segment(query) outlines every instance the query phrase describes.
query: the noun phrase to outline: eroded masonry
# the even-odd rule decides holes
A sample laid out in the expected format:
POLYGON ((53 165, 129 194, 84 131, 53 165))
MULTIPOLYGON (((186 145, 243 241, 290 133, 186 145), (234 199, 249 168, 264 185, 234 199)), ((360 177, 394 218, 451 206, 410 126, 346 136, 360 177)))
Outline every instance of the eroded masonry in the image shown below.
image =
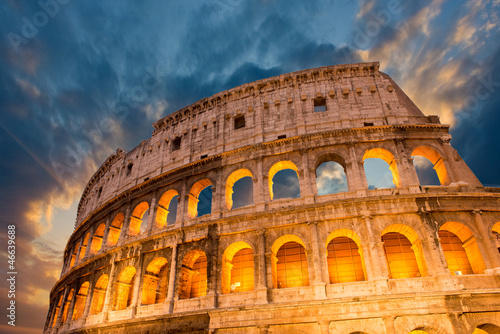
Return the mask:
POLYGON ((52 289, 45 333, 333 333, 402 334, 500 333, 500 256, 497 238, 500 227, 500 189, 483 187, 450 143, 449 126, 440 124, 438 116, 425 116, 387 75, 378 71, 378 62, 315 68, 249 83, 199 101, 155 122, 153 135, 128 153, 120 149, 108 158, 88 182, 79 205, 75 229, 66 246, 61 278, 52 289), (365 170, 367 160, 380 159, 387 168, 380 178, 389 178, 390 187, 370 187, 365 170), (426 158, 436 173, 439 185, 421 184, 414 159, 426 158), (328 163, 336 175, 326 179, 319 173, 328 163), (286 178, 295 182, 293 196, 282 184, 286 178), (324 181, 334 184, 325 188, 324 181))

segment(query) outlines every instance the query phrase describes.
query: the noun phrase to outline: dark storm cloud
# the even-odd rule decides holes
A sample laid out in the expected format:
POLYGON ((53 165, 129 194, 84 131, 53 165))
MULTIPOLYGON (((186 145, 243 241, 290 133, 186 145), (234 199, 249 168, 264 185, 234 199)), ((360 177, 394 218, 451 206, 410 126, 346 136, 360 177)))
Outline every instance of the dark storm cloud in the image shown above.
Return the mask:
MULTIPOLYGON (((258 1, 258 5, 239 0, 221 0, 213 2, 193 1, 168 3, 159 1, 133 2, 66 1, 42 0, 41 5, 35 1, 8 1, 0 5, 4 17, 0 21, 0 150, 4 159, 0 162, 2 189, 0 196, 3 215, 2 226, 13 224, 17 225, 18 261, 25 267, 19 274, 19 300, 23 300, 18 309, 19 319, 31 319, 21 324, 26 327, 42 328, 46 314, 47 294, 57 278, 61 265, 63 251, 58 244, 45 241, 45 234, 53 229, 52 218, 55 208, 66 208, 79 197, 87 180, 99 165, 119 146, 129 150, 151 135, 152 123, 159 118, 199 99, 244 83, 305 68, 343 63, 356 58, 348 47, 339 48, 328 41, 315 39, 310 32, 316 14, 332 5, 333 1, 258 1), (38 272, 37 279, 33 281, 32 272, 38 272)), ((65 222, 69 234, 73 225, 73 220, 65 222)), ((6 305, 5 291, 1 291, 1 304, 6 305)), ((1 260, 6 261, 5 254, 1 253, 1 260)))

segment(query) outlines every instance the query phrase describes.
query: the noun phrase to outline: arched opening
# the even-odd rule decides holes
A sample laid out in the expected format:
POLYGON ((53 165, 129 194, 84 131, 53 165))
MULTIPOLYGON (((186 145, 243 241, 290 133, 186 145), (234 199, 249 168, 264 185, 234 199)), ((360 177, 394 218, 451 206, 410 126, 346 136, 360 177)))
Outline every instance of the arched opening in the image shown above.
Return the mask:
POLYGON ((80 249, 79 260, 83 259, 83 258, 85 255, 89 239, 89 232, 87 232, 84 237, 82 244, 80 247, 80 249))
POLYGON ((168 281, 168 277, 169 269, 168 262, 164 257, 160 257, 153 260, 148 266, 144 275, 143 282, 143 289, 142 293, 141 302, 144 305, 161 303, 165 300, 167 291, 168 281))
POLYGON ((175 224, 177 209, 178 199, 179 195, 177 191, 173 190, 167 190, 161 197, 158 204, 156 216, 156 228, 162 228, 166 225, 170 225, 175 224))
POLYGON ((207 291, 207 258, 204 252, 200 250, 191 250, 184 258, 182 265, 180 276, 180 284, 179 299, 187 299, 201 297, 206 295, 207 291))
POLYGON ((240 241, 232 244, 224 251, 222 262, 222 293, 224 294, 250 291, 254 291, 254 268, 253 251, 250 245, 245 242, 240 241))
POLYGON ((298 237, 294 235, 285 235, 275 241, 272 247, 272 269, 274 288, 284 288, 309 286, 308 262, 303 241, 298 237))
POLYGON ((500 253, 500 222, 497 222, 497 224, 496 222, 492 228, 492 233, 494 237, 495 246, 500 253))
POLYGON ((147 219, 149 216, 149 204, 146 202, 142 202, 137 205, 133 211, 130 219, 130 223, 128 233, 131 236, 135 236, 140 234, 144 232, 147 227, 147 219))
POLYGON ((377 148, 375 149, 371 149, 366 151, 363 157, 363 161, 365 173, 368 185, 368 189, 392 188, 401 186, 398 168, 397 164, 392 153, 384 149, 377 148))
POLYGON ((90 315, 93 315, 101 313, 103 309, 106 293, 108 282, 108 275, 105 274, 100 276, 94 287, 91 305, 90 311, 90 315))
POLYGON ((195 183, 192 187, 189 194, 188 198, 188 216, 191 218, 199 217, 200 216, 211 213, 212 195, 212 184, 210 180, 205 179, 195 183))
POLYGON ((298 170, 294 163, 290 161, 280 161, 272 166, 269 172, 269 188, 270 196, 271 200, 275 199, 286 198, 300 198, 300 186, 298 176, 298 170))
POLYGON ((105 228, 105 223, 101 223, 96 229, 92 238, 91 246, 90 250, 90 254, 95 254, 101 249, 102 245, 105 228))
POLYGON ((136 272, 136 269, 132 266, 128 266, 122 270, 119 275, 115 286, 115 290, 114 310, 122 310, 130 306, 132 301, 132 290, 136 272))
POLYGON ((443 159, 441 155, 434 149, 430 147, 424 146, 419 146, 413 150, 411 155, 425 158, 433 166, 429 166, 425 169, 422 168, 426 166, 422 162, 418 160, 414 160, 414 163, 421 185, 430 185, 426 182, 433 182, 432 184, 436 183, 435 179, 436 175, 440 183, 437 184, 447 185, 451 182, 443 159), (431 167, 434 169, 435 173, 429 173, 431 167), (434 179, 428 179, 431 175, 434 179))
POLYGON ((433 165, 431 161, 426 158, 422 156, 413 156, 413 164, 419 180, 420 185, 439 185, 441 184, 437 175, 434 169, 433 170, 433 165))
POLYGON ((234 209, 245 206, 253 204, 253 176, 249 170, 245 169, 240 169, 233 172, 228 178, 226 182, 226 206, 228 210, 234 209))
POLYGON ((343 158, 335 154, 330 154, 322 157, 318 162, 316 170, 316 182, 318 195, 323 195, 339 193, 349 191, 348 187, 345 169, 345 162, 343 158))
POLYGON ((73 300, 74 294, 74 289, 71 289, 71 290, 67 296, 66 301, 65 301, 62 315, 61 322, 62 323, 66 322, 69 310, 70 305, 72 300, 73 300))
POLYGON ((73 253, 71 254, 70 267, 71 268, 75 265, 76 259, 78 253, 79 247, 80 242, 77 242, 73 250, 73 253))
POLYGON ((427 276, 427 268, 424 257, 422 245, 415 231, 406 225, 400 224, 389 225, 383 232, 381 238, 384 245, 384 250, 389 269, 390 278, 396 279, 401 278, 410 278, 423 276, 427 276))
POLYGON ((477 243, 476 239, 469 228, 462 224, 457 222, 447 222, 440 227, 439 234, 442 249, 443 249, 451 275, 469 274, 482 274, 486 268, 477 243))
POLYGON ((57 319, 62 302, 63 298, 63 296, 61 295, 57 304, 54 310, 53 316, 52 327, 54 327, 56 325, 57 321, 57 319))
POLYGON ((329 276, 331 284, 361 281, 365 281, 365 271, 363 257, 358 245, 359 243, 359 238, 351 230, 339 230, 338 233, 332 232, 333 236, 327 244, 327 260, 329 276), (350 237, 354 235, 354 239, 350 237))
POLYGON ((120 212, 120 213, 116 214, 109 228, 107 239, 107 243, 108 247, 115 246, 118 241, 120 235, 124 220, 124 214, 120 212))
POLYGON ((500 332, 500 327, 496 325, 490 323, 486 323, 478 326, 475 328, 473 334, 499 334, 500 332))
POLYGON ((84 309, 88 294, 89 288, 89 281, 85 282, 81 285, 75 298, 76 298, 72 317, 72 320, 77 320, 83 315, 84 309))

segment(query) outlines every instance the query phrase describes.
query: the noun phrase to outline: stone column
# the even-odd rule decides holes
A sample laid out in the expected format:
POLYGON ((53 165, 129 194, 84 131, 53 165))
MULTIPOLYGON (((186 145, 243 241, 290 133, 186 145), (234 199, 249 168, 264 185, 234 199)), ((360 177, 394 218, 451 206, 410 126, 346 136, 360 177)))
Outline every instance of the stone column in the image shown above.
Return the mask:
POLYGON ((328 321, 321 321, 319 322, 321 333, 322 334, 329 334, 329 328, 330 322, 328 321))
POLYGON ((314 287, 315 299, 326 299, 326 291, 325 289, 326 285, 323 271, 322 264, 318 242, 317 222, 309 222, 308 225, 310 229, 312 253, 312 258, 314 271, 314 281, 313 285, 314 287))
POLYGON ((178 202, 177 215, 175 225, 176 227, 180 227, 184 226, 184 223, 188 216, 187 214, 189 194, 187 190, 187 177, 182 183, 181 191, 178 198, 178 202))
POLYGON ((366 195, 366 190, 368 186, 365 173, 363 166, 363 161, 359 161, 353 144, 348 144, 349 152, 349 157, 350 163, 346 163, 346 174, 349 183, 349 191, 356 191, 360 195, 366 195))
POLYGON ((484 246, 486 254, 485 262, 487 269, 495 269, 496 271, 500 271, 500 254, 497 249, 492 239, 494 237, 489 234, 482 218, 482 212, 478 209, 471 211, 474 216, 477 229, 483 241, 482 245, 479 241, 477 246, 484 246))
POLYGON ((397 334, 396 332, 394 323, 395 317, 391 316, 387 317, 383 317, 382 319, 385 325, 386 330, 386 334, 397 334))
POLYGON ((89 237, 88 239, 86 248, 85 253, 83 259, 88 258, 90 254, 91 247, 93 240, 93 236, 95 228, 93 225, 89 230, 89 237))
POLYGON ((111 220, 109 216, 106 218, 105 229, 103 236, 103 239, 101 247, 101 249, 103 249, 107 248, 109 231, 111 227, 111 220))
POLYGON ((156 214, 157 210, 156 199, 156 195, 157 197, 156 191, 155 191, 151 200, 149 211, 149 214, 147 223, 146 234, 149 235, 150 235, 152 230, 153 230, 155 219, 156 214))
POLYGON ((77 296, 78 291, 77 290, 78 287, 76 285, 74 292, 73 297, 70 303, 67 315, 66 322, 68 322, 68 323, 72 321, 73 311, 74 313, 74 307, 76 302, 77 296))
POLYGON ((263 163, 262 158, 257 158, 257 168, 256 173, 258 174, 254 178, 254 202, 256 211, 265 211, 265 191, 267 184, 265 184, 266 179, 264 178, 263 169, 263 163))
POLYGON ((168 314, 173 313, 174 303, 174 294, 176 274, 177 262, 178 239, 177 239, 172 247, 172 251, 170 264, 170 268, 167 295, 165 299, 166 310, 168 314))
POLYGON ((299 180, 301 194, 301 198, 304 198, 304 203, 309 204, 314 203, 314 195, 310 173, 308 154, 307 150, 301 150, 300 152, 302 159, 302 176, 299 180))
POLYGON ((208 259, 207 268, 207 308, 216 308, 217 306, 218 293, 217 292, 218 252, 219 238, 217 228, 219 227, 216 224, 209 226, 209 233, 208 231, 210 242, 210 254, 207 254, 208 259))
POLYGON ((258 273, 257 278, 257 287, 256 291, 257 295, 257 299, 256 304, 268 304, 268 291, 266 269, 266 260, 265 249, 266 245, 265 236, 265 229, 261 227, 258 231, 258 251, 257 264, 258 268, 257 273, 258 273))
POLYGON ((137 311, 137 306, 140 305, 140 300, 141 294, 140 289, 142 278, 142 269, 144 258, 142 251, 138 256, 139 260, 139 264, 135 275, 133 284, 132 289, 132 299, 130 307, 132 308, 132 313, 131 318, 134 318, 137 311))
POLYGON ((130 224, 131 214, 130 203, 128 203, 126 208, 123 225, 122 228, 117 244, 122 244, 126 238, 130 224))
POLYGON ((106 293, 102 312, 104 316, 103 319, 107 319, 107 314, 110 310, 111 296, 112 298, 113 292, 113 288, 115 272, 116 266, 114 260, 114 256, 111 260, 111 268, 107 287, 106 288, 106 293))
POLYGON ((431 222, 433 221, 429 214, 419 210, 419 214, 426 233, 426 238, 421 242, 425 257, 428 262, 427 267, 429 271, 429 275, 438 277, 443 276, 449 277, 449 272, 447 268, 447 262, 441 247, 440 248, 440 244, 437 230, 432 228, 431 222))
POLYGON ((384 243, 376 239, 373 233, 373 229, 371 221, 371 216, 365 215, 360 218, 364 220, 366 232, 368 236, 369 242, 368 248, 369 260, 367 262, 365 258, 365 263, 368 262, 369 261, 373 272, 373 279, 376 280, 387 279, 389 276, 389 269, 386 262, 385 257, 385 252, 383 247, 384 243))

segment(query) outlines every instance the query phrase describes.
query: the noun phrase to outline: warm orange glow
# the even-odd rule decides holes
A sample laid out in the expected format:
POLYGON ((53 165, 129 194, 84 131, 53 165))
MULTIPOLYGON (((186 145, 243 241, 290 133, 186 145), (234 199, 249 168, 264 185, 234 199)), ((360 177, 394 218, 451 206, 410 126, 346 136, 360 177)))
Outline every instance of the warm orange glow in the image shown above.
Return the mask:
POLYGON ((143 221, 142 219, 144 215, 149 209, 149 204, 146 202, 141 202, 141 203, 137 205, 133 211, 130 219, 130 223, 128 233, 129 235, 134 236, 139 235, 141 232, 141 227, 143 223, 148 223, 143 221))
POLYGON ((104 234, 105 227, 105 223, 101 223, 96 229, 92 238, 92 242, 90 247, 90 254, 94 254, 98 252, 101 248, 104 234))
POLYGON ((87 281, 82 284, 76 296, 75 304, 72 317, 72 320, 76 320, 80 318, 83 314, 84 309, 88 293, 89 287, 89 282, 87 281))
POLYGON ((124 220, 124 214, 122 213, 118 213, 114 218, 110 226, 107 239, 107 244, 108 246, 112 246, 116 245, 120 235, 124 220))
POLYGON ((79 248, 79 242, 77 242, 73 250, 73 254, 71 255, 70 266, 69 266, 70 268, 74 266, 75 264, 76 259, 79 248))
POLYGON ((370 158, 377 158, 381 159, 387 163, 392 174, 393 178, 393 182, 396 187, 400 187, 401 183, 397 164, 392 153, 384 149, 380 148, 371 149, 366 151, 363 157, 363 161, 370 158))
POLYGON ((70 293, 67 296, 66 301, 64 304, 63 312, 61 320, 61 324, 62 323, 66 322, 67 316, 69 311, 69 307, 71 302, 73 298, 74 293, 74 289, 71 289, 70 293))
POLYGON ((201 192, 201 191, 207 187, 212 185, 211 181, 207 179, 202 180, 197 182, 193 185, 189 194, 188 207, 188 217, 193 218, 197 217, 198 213, 198 204, 199 200, 198 198, 201 192))
POLYGON ((58 302, 53 314, 52 328, 53 327, 56 325, 57 319, 59 312, 60 307, 61 307, 63 296, 61 295, 58 302))
MULTIPOLYGON (((458 222, 447 222, 441 226, 440 231, 447 231, 451 233, 457 237, 461 241, 461 246, 465 252, 473 274, 482 274, 486 268, 484 261, 478 247, 477 241, 472 232, 467 226, 458 222)), ((457 264, 448 262, 449 270, 457 264)), ((446 246, 442 245, 444 252, 446 246)), ((464 263, 464 260, 460 260, 460 262, 464 263)), ((445 254, 446 257, 446 251, 445 254)))
POLYGON ((119 275, 115 287, 116 290, 115 295, 114 310, 122 310, 131 305, 132 289, 134 280, 136 272, 136 269, 132 266, 128 266, 122 270, 119 275))
POLYGON ((206 295, 207 281, 207 258, 204 252, 200 250, 192 250, 185 255, 182 265, 180 276, 179 299, 186 299, 204 296, 206 295))
POLYGON ((159 303, 163 302, 165 300, 168 283, 168 273, 169 271, 168 262, 165 258, 161 257, 153 260, 148 266, 145 274, 143 279, 142 288, 142 294, 141 303, 144 305, 159 303))
POLYGON ((269 185, 269 192, 271 200, 273 200, 274 196, 273 187, 273 179, 276 174, 277 173, 282 170, 289 169, 296 171, 294 172, 299 172, 296 166, 293 162, 289 161, 280 161, 273 165, 269 171, 268 179, 269 185))
POLYGON ((233 172, 228 178, 226 182, 226 195, 225 193, 226 201, 226 206, 228 210, 232 210, 231 209, 233 205, 233 187, 236 182, 241 179, 245 177, 253 177, 253 176, 249 170, 245 169, 240 169, 238 170, 233 172))
POLYGON ((85 235, 84 240, 80 248, 80 253, 79 258, 81 261, 85 255, 85 254, 87 247, 89 237, 89 233, 88 231, 85 235))
POLYGON ((254 291, 254 269, 253 252, 251 248, 246 248, 237 252, 234 256, 232 260, 232 266, 230 288, 230 293, 250 291, 254 291))
POLYGON ((171 190, 166 191, 161 197, 158 203, 158 204, 155 222, 156 220, 156 228, 163 228, 167 222, 168 215, 169 213, 168 209, 172 200, 174 197, 179 195, 177 191, 171 189, 171 190))
POLYGON ((449 177, 448 172, 444 163, 444 161, 439 153, 434 149, 430 147, 424 146, 419 146, 413 150, 411 156, 421 156, 427 158, 433 165, 433 167, 436 172, 440 182, 442 185, 446 185, 451 182, 449 177))
POLYGON ((450 232, 443 230, 439 230, 439 236, 442 248, 451 274, 455 276, 457 271, 461 272, 461 274, 473 274, 467 255, 461 241, 457 236, 450 232))
POLYGON ((93 292, 92 300, 91 304, 90 315, 94 315, 102 312, 104 304, 105 297, 108 283, 108 275, 104 274, 99 278, 95 285, 93 292))
POLYGON ((410 240, 402 234, 395 232, 390 232, 382 235, 382 240, 384 243, 384 248, 390 272, 390 278, 396 279, 399 278, 408 278, 421 276, 415 255, 410 240))
POLYGON ((277 284, 276 288, 283 288, 307 286, 309 285, 308 263, 304 247, 296 242, 288 242, 282 245, 276 254, 277 262, 276 266, 277 270, 277 284))
POLYGON ((365 279, 362 261, 357 245, 353 240, 346 237, 337 237, 330 242, 327 247, 328 253, 327 259, 330 283, 339 283, 360 281, 364 281, 365 279))

